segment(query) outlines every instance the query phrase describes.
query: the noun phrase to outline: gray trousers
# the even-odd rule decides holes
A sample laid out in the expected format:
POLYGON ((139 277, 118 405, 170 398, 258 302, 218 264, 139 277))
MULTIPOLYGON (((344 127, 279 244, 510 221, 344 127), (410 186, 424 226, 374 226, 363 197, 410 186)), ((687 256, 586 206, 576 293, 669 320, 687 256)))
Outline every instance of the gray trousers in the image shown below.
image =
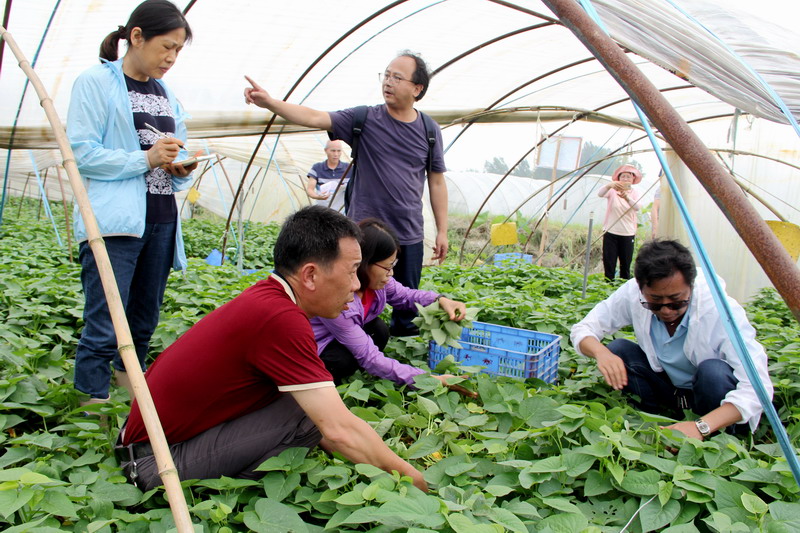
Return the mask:
MULTIPOLYGON (((247 479, 260 479, 267 472, 254 471, 261 463, 289 448, 296 447, 314 448, 322 438, 318 429, 289 394, 281 394, 279 399, 259 410, 209 429, 193 438, 170 446, 170 450, 181 480, 216 478, 223 476, 247 479)), ((145 492, 162 484, 153 454, 135 458, 136 485, 145 492)), ((130 462, 123 462, 121 466, 130 479, 130 462)))

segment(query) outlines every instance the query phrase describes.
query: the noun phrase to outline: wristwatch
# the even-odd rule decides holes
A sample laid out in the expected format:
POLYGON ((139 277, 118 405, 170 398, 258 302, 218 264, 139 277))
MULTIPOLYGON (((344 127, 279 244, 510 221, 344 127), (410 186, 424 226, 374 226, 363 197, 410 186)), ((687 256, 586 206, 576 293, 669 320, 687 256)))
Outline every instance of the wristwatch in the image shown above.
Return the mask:
POLYGON ((695 422, 697 428, 701 435, 705 438, 711 434, 711 429, 709 425, 702 419, 697 419, 695 422))

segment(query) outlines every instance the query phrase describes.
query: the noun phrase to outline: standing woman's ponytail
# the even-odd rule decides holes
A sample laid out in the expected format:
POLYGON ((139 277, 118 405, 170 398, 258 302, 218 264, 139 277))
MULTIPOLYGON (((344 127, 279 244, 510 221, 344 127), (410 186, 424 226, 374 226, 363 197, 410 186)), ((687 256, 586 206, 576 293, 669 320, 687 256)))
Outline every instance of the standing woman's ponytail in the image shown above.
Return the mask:
POLYGON ((114 61, 118 59, 118 44, 120 40, 127 39, 127 28, 124 26, 119 26, 118 29, 107 35, 101 44, 100 49, 100 58, 110 61, 114 61))
POLYGON ((103 40, 100 47, 100 58, 110 61, 116 61, 119 56, 118 49, 119 41, 124 39, 131 45, 129 32, 137 27, 141 29, 143 38, 147 40, 153 37, 164 34, 179 28, 184 28, 186 33, 186 43, 191 42, 192 33, 188 23, 180 10, 169 0, 145 0, 134 10, 125 26, 120 26, 103 40))

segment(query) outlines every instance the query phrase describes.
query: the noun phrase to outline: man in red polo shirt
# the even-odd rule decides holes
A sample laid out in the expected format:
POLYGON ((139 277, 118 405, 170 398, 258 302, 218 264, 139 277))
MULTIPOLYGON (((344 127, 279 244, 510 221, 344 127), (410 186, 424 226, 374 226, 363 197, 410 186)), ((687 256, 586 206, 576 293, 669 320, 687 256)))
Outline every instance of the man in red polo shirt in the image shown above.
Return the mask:
MULTIPOLYGON (((370 464, 411 477, 418 488, 428 489, 421 472, 392 452, 370 426, 347 409, 334 386, 332 378, 319 358, 309 318, 316 316, 335 318, 346 308, 359 284, 356 272, 361 260, 358 227, 350 220, 328 208, 315 206, 302 209, 286 220, 276 242, 274 254, 275 272, 198 322, 158 357, 145 375, 181 479, 224 477, 258 479, 264 474, 255 470, 262 462, 288 448, 321 446, 328 451, 337 451, 354 462, 370 464)), ((127 476, 144 491, 162 484, 136 401, 121 436, 125 460, 122 465, 127 476)))

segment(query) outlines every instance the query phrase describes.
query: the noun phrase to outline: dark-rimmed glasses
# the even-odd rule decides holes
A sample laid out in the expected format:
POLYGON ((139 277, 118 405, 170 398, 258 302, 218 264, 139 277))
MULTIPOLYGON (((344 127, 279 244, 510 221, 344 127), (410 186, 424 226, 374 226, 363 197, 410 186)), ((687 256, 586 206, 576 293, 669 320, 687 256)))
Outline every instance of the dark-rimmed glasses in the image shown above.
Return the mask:
POLYGON ((660 311, 663 307, 676 311, 688 306, 690 299, 689 299, 672 302, 664 303, 653 303, 646 301, 640 300, 641 305, 646 309, 651 311, 656 312, 660 311))
POLYGON ((397 264, 399 260, 395 259, 391 264, 389 267, 387 267, 378 263, 373 263, 373 265, 377 266, 383 269, 388 272, 391 272, 397 264))

